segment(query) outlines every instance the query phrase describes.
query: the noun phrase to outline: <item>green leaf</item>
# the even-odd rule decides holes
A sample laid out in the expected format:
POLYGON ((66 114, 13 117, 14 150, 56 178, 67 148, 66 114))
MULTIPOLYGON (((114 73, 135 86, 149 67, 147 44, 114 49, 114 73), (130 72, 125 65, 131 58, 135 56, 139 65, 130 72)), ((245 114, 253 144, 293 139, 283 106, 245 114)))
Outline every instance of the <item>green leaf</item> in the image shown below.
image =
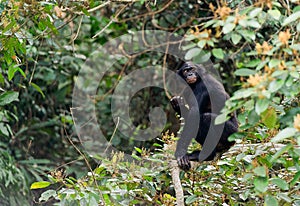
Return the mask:
POLYGON ((279 20, 281 15, 280 11, 276 9, 274 10, 268 10, 268 14, 274 18, 274 19, 279 20))
POLYGON ((290 128, 286 128, 279 132, 271 141, 272 142, 278 142, 290 137, 294 136, 296 134, 297 130, 295 128, 289 127, 290 128))
POLYGON ((17 101, 18 99, 19 93, 17 92, 12 91, 8 91, 3 93, 0 95, 0 106, 3 106, 8 104, 14 101, 17 101))
POLYGON ((249 20, 247 23, 248 26, 251 27, 255 28, 259 28, 262 26, 255 20, 249 20))
POLYGON ((234 33, 231 35, 231 39, 234 45, 238 44, 242 38, 242 36, 238 34, 234 33))
POLYGON ((274 108, 270 108, 272 109, 269 109, 262 113, 261 116, 262 122, 270 129, 274 128, 276 124, 277 120, 277 116, 276 112, 274 108))
POLYGON ((264 177, 257 177, 254 179, 254 183, 253 181, 256 190, 260 192, 262 192, 262 193, 267 191, 268 183, 268 178, 264 177))
POLYGON ((261 166, 260 167, 256 167, 253 172, 257 175, 261 177, 266 177, 267 173, 265 167, 261 166))
POLYGON ((224 54, 222 49, 218 48, 219 49, 214 49, 213 48, 212 53, 216 58, 220 59, 224 59, 224 54))
POLYGON ((188 205, 196 201, 197 200, 197 196, 196 195, 192 195, 190 196, 186 199, 185 203, 188 205))
POLYGON ((211 53, 210 52, 204 53, 206 52, 202 52, 197 56, 192 59, 196 62, 195 63, 201 64, 202 63, 203 63, 207 62, 210 58, 211 57, 211 53))
POLYGON ((287 193, 277 193, 277 197, 282 200, 286 201, 287 203, 291 203, 292 201, 292 200, 288 195, 287 193))
POLYGON ((257 92, 253 89, 255 88, 250 88, 246 89, 242 89, 235 92, 234 95, 231 99, 234 100, 239 99, 246 98, 256 93, 257 92))
POLYGON ((274 70, 274 74, 273 72, 271 76, 273 77, 276 77, 286 75, 287 76, 288 75, 288 71, 284 70, 276 70, 275 72, 274 70))
POLYGON ((235 75, 238 76, 249 76, 254 74, 257 73, 253 70, 245 68, 241 69, 239 69, 234 72, 235 75))
POLYGON ((230 33, 235 27, 236 25, 233 23, 226 23, 223 28, 222 30, 224 34, 230 33))
POLYGON ((9 65, 8 74, 8 80, 11 81, 15 75, 16 71, 18 71, 18 69, 19 68, 15 67, 15 65, 11 65, 10 67, 9 65))
POLYGON ((246 66, 247 67, 253 68, 257 66, 261 63, 261 59, 256 59, 252 60, 244 65, 246 66))
POLYGON ((6 26, 1 33, 4 34, 15 26, 16 22, 14 19, 10 19, 13 20, 7 25, 6 26))
POLYGON ((198 47, 203 48, 204 48, 204 47, 206 44, 206 40, 200 40, 197 44, 198 47))
POLYGON ((186 60, 190 60, 194 57, 200 54, 202 50, 199 48, 193 48, 191 49, 186 53, 185 58, 186 60))
POLYGON ((250 17, 252 18, 256 17, 260 12, 261 14, 262 8, 256 8, 252 10, 249 14, 250 17))
POLYGON ((298 184, 298 182, 300 178, 300 171, 298 171, 294 176, 293 180, 290 182, 290 186, 293 187, 297 182, 298 184))
POLYGON ((0 84, 3 85, 5 81, 5 80, 2 74, 0 72, 0 84))
POLYGON ((299 74, 297 71, 292 71, 288 74, 291 74, 289 75, 295 78, 298 79, 300 75, 299 74))
POLYGON ((247 30, 239 30, 241 31, 237 31, 247 40, 251 39, 249 40, 255 40, 256 39, 256 35, 253 31, 247 30))
POLYGON ((268 90, 273 93, 277 91, 284 85, 285 81, 285 79, 279 79, 272 81, 269 85, 268 90))
POLYGON ((258 99, 255 105, 255 110, 257 114, 261 114, 263 112, 268 108, 269 104, 270 103, 268 99, 264 98, 262 99, 258 99))
POLYGON ((49 190, 45 191, 44 193, 42 193, 40 198, 39 199, 40 203, 42 201, 47 201, 52 197, 56 197, 57 195, 55 190, 49 190))
POLYGON ((292 144, 289 144, 285 146, 275 153, 270 160, 270 163, 272 163, 277 159, 284 153, 291 149, 293 147, 292 144))
POLYGON ((196 47, 196 44, 194 43, 190 43, 190 44, 183 46, 182 45, 182 49, 183 51, 196 47))
POLYGON ((264 206, 278 206, 278 202, 276 198, 271 195, 266 195, 265 197, 265 201, 264 206))
POLYGON ((142 154, 142 150, 140 148, 136 147, 134 147, 136 151, 140 154, 142 154))
POLYGON ((287 182, 285 180, 278 178, 272 178, 270 181, 281 189, 284 190, 289 190, 289 186, 287 182))
POLYGON ((273 68, 279 65, 281 61, 282 60, 276 59, 271 59, 269 62, 268 66, 271 68, 273 68))
POLYGON ((45 188, 51 185, 51 183, 47 181, 42 181, 40 182, 36 182, 32 183, 31 187, 29 188, 32 189, 38 189, 45 188))
POLYGON ((252 109, 248 116, 248 123, 252 125, 255 125, 258 121, 259 123, 260 118, 258 114, 257 116, 257 113, 253 110, 252 109))
POLYGON ((283 26, 285 26, 295 21, 300 18, 300 11, 298 11, 294 13, 285 19, 283 23, 283 26))
POLYGON ((225 121, 229 119, 229 117, 226 117, 228 116, 224 113, 223 113, 219 115, 218 115, 215 120, 215 124, 218 125, 225 122, 225 121))
POLYGON ((30 85, 36 89, 42 96, 44 99, 45 97, 45 96, 43 92, 39 86, 34 83, 31 82, 30 85))

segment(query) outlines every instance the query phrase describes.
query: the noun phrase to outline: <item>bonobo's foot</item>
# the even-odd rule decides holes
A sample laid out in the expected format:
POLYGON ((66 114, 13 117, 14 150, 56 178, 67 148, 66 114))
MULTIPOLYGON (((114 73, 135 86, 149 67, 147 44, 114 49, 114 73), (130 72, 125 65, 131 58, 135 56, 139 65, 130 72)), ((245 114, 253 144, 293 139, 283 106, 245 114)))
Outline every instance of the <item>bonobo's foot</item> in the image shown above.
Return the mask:
POLYGON ((191 164, 189 159, 189 155, 187 154, 181 157, 178 157, 177 160, 178 165, 181 169, 185 170, 189 170, 191 168, 191 164))
POLYGON ((180 113, 180 107, 184 106, 184 101, 182 97, 180 96, 175 96, 171 98, 170 101, 171 105, 176 112, 179 113, 180 113))
MULTIPOLYGON (((178 157, 177 160, 178 165, 181 169, 185 170, 189 170, 191 168, 191 164, 190 161, 199 161, 199 159, 200 151, 195 151, 189 154, 187 154, 182 157, 178 157)), ((204 161, 209 161, 213 160, 216 155, 216 151, 212 152, 212 154, 207 157, 204 161)))

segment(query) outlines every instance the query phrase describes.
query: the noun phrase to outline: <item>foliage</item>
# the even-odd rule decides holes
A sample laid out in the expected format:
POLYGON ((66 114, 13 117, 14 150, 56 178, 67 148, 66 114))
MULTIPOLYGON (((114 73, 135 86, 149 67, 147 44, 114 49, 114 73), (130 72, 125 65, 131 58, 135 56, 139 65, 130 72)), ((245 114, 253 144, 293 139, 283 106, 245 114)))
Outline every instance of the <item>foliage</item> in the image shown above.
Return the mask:
MULTIPOLYGON (((299 1, 231 1, 227 3, 223 1, 128 1, 124 0, 112 1, 40 1, 32 0, 10 1, 2 0, 0 4, 0 68, 0 134, 1 140, 0 147, 1 165, 0 184, 0 205, 28 205, 29 185, 33 189, 44 188, 45 192, 38 198, 42 202, 54 199, 59 205, 88 204, 103 203, 110 205, 120 204, 125 205, 141 204, 174 205, 175 196, 165 156, 169 157, 172 150, 165 146, 163 151, 149 152, 143 154, 143 150, 134 150, 149 161, 146 165, 141 163, 129 164, 117 153, 110 160, 98 158, 99 165, 91 163, 86 166, 82 163, 90 161, 78 148, 79 142, 73 130, 73 122, 70 110, 72 89, 82 63, 89 57, 90 53, 111 39, 126 33, 147 29, 157 29, 171 32, 184 37, 184 41, 177 45, 185 52, 185 59, 199 63, 203 63, 210 59, 219 70, 227 90, 233 94, 216 123, 224 121, 231 112, 237 110, 240 126, 240 132, 231 137, 238 143, 235 149, 227 154, 225 159, 215 162, 204 163, 191 172, 182 172, 181 180, 186 196, 185 200, 187 204, 270 205, 300 205, 299 183, 300 173, 299 165, 300 145, 300 95, 299 22, 300 10, 299 1), (52 171, 48 176, 49 180, 42 181, 47 171, 52 171), (63 166, 63 170, 54 168, 63 166)), ((114 72, 105 75, 100 84, 103 89, 97 95, 96 104, 99 109, 100 123, 107 137, 113 137, 115 126, 110 113, 110 94, 119 80, 134 69, 152 65, 164 65, 165 55, 144 52, 139 55, 129 57, 128 61, 119 63, 126 69, 116 68, 114 72)), ((145 108, 163 103, 165 109, 169 109, 163 96, 165 91, 149 89, 136 95, 131 109, 141 127, 147 127, 148 121, 143 119, 145 108)), ((127 152, 131 151, 134 146, 151 148, 153 142, 139 143, 122 138, 121 134, 115 133, 119 138, 112 138, 113 144, 127 152)), ((172 143, 164 139, 166 145, 172 143)), ((168 127, 172 132, 176 128, 168 127)), ((175 116, 169 112, 169 117, 175 116)))

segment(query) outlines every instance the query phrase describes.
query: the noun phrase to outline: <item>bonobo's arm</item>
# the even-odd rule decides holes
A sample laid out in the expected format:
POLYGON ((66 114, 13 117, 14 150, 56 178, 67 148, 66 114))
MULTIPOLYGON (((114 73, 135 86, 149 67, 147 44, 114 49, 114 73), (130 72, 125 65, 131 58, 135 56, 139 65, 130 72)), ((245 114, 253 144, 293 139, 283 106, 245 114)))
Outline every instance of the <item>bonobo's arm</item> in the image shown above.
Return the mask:
POLYGON ((183 97, 179 96, 174 96, 170 101, 171 105, 177 114, 182 117, 182 114, 186 114, 188 112, 188 108, 185 105, 185 103, 183 97))
POLYGON ((190 145, 192 139, 196 137, 199 129, 199 122, 200 120, 198 106, 193 106, 184 116, 185 120, 185 124, 180 138, 177 143, 177 146, 175 154, 179 167, 185 170, 187 170, 191 168, 189 156, 187 153, 188 146, 190 145))

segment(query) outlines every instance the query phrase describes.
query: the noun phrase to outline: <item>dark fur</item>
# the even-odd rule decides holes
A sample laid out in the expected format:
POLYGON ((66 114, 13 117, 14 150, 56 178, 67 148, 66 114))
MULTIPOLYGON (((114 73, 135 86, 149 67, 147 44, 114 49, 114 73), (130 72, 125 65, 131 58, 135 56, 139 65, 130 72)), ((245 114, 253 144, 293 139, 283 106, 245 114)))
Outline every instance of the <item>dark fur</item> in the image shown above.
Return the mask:
POLYGON ((203 145, 207 137, 210 126, 214 130, 222 129, 219 133, 220 139, 215 141, 216 147, 212 148, 208 151, 213 151, 203 160, 212 160, 216 155, 216 153, 222 153, 230 148, 235 142, 228 142, 228 137, 232 134, 238 131, 238 123, 234 112, 229 119, 223 125, 219 126, 214 125, 214 119, 218 116, 225 105, 225 101, 229 98, 229 96, 224 89, 221 83, 216 80, 213 76, 206 72, 206 70, 202 66, 191 63, 184 63, 177 73, 182 78, 187 82, 190 82, 189 86, 192 90, 192 94, 188 94, 184 93, 182 97, 178 96, 173 97, 170 102, 175 111, 185 119, 185 125, 182 132, 180 140, 178 141, 175 155, 181 168, 186 170, 191 168, 190 161, 199 161, 200 151, 195 151, 190 154, 187 154, 187 148, 190 143, 191 138, 195 138, 197 142, 203 145), (191 95, 194 95, 197 103, 193 102, 191 95), (198 132, 192 132, 195 127, 199 127, 198 132), (199 125, 195 125, 195 121, 199 123, 199 125), (197 117, 198 112, 201 115, 197 117), (188 104, 188 108, 184 106, 188 104))

